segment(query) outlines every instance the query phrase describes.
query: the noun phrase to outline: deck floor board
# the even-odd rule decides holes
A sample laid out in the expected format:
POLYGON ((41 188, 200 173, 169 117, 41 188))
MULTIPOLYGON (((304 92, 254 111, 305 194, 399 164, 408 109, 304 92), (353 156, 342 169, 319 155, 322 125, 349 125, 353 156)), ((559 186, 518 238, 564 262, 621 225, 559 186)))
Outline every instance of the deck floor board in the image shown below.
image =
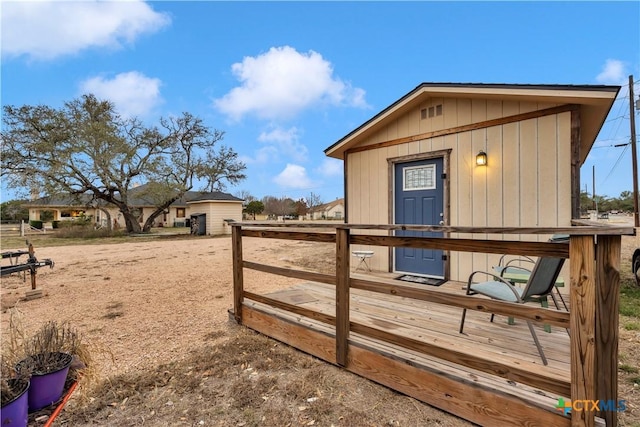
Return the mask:
MULTIPOLYGON (((493 323, 489 322, 490 314, 469 310, 465 324, 465 334, 458 333, 461 314, 461 309, 434 303, 355 289, 352 288, 350 298, 351 320, 367 326, 385 330, 406 337, 445 346, 453 346, 457 349, 496 358, 509 363, 535 365, 540 373, 566 381, 570 380, 569 336, 564 328, 553 327, 551 333, 545 332, 542 325, 535 325, 537 335, 549 362, 548 366, 543 365, 525 321, 517 320, 515 325, 508 325, 505 316, 497 316, 493 323)), ((313 282, 305 282, 284 290, 274 292, 266 296, 326 314, 335 315, 335 286, 313 282)), ((438 290, 444 292, 463 293, 458 282, 450 282, 441 286, 438 290)))

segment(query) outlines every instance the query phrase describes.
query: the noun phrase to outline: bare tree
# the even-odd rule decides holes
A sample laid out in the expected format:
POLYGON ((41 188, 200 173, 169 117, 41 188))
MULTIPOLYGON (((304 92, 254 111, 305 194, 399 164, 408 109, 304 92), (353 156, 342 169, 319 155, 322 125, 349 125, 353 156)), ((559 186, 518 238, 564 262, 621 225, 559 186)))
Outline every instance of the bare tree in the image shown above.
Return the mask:
POLYGON ((311 192, 309 196, 306 200, 307 207, 311 210, 325 203, 321 200, 321 196, 312 192, 311 192))
POLYGON ((100 200, 117 207, 122 214, 129 232, 148 231, 158 216, 193 187, 196 180, 205 179, 208 188, 224 188, 225 181, 234 184, 243 179, 245 166, 230 148, 222 147, 216 152, 216 144, 223 139, 224 132, 208 129, 199 118, 184 112, 180 117, 161 118, 158 127, 146 127, 136 118, 125 119, 116 114, 113 103, 98 100, 94 95, 85 95, 68 103, 59 109, 43 106, 4 107, 1 155, 2 175, 13 188, 40 188, 47 194, 89 195, 92 200, 100 200), (142 227, 138 223, 137 213, 132 203, 136 197, 151 201, 155 208, 142 227), (145 183, 144 192, 133 188, 134 182, 145 183))
POLYGON ((252 201, 257 200, 248 190, 241 190, 233 194, 237 197, 245 201, 245 205, 252 201))
POLYGON ((290 198, 285 197, 279 198, 271 196, 265 196, 263 199, 264 208, 264 212, 269 215, 280 216, 285 217, 285 216, 293 214, 295 209, 294 206, 294 201, 290 198))

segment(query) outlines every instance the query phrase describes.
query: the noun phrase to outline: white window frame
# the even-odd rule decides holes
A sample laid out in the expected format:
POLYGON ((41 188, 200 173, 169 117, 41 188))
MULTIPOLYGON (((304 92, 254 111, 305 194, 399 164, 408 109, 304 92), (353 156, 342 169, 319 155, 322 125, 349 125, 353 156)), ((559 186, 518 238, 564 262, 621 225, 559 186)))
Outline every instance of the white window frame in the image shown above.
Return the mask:
POLYGON ((431 190, 436 189, 437 185, 436 172, 436 164, 429 164, 427 165, 413 166, 403 167, 402 173, 403 185, 403 191, 410 191, 431 190), (420 187, 415 187, 407 188, 407 176, 406 172, 413 169, 423 169, 427 170, 426 174, 427 178, 429 173, 428 170, 431 170, 432 181, 432 185, 427 185, 420 187))

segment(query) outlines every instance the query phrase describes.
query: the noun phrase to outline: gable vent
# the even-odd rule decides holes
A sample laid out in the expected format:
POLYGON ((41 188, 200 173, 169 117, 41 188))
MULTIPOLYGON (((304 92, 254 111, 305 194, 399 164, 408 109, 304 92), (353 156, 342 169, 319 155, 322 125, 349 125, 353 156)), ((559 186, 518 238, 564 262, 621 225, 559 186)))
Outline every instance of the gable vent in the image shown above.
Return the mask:
POLYGON ((443 107, 442 103, 437 105, 433 106, 427 108, 421 109, 420 113, 421 115, 421 119, 434 118, 432 117, 441 116, 443 113, 443 107))

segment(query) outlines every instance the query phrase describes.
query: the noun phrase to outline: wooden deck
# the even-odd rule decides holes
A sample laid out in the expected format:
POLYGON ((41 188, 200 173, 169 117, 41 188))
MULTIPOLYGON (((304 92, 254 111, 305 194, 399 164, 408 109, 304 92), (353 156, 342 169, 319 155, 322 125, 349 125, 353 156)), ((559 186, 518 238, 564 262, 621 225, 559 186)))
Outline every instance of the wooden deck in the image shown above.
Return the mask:
POLYGON ((242 224, 233 224, 234 299, 233 317, 239 323, 345 369, 480 425, 574 426, 617 425, 616 411, 587 409, 579 405, 568 415, 556 407, 560 398, 571 403, 617 400, 617 317, 608 314, 617 311, 619 279, 620 234, 634 234, 634 229, 585 227, 512 229, 475 229, 460 227, 385 225, 337 225, 335 234, 261 229, 242 224), (560 257, 570 259, 569 296, 570 312, 539 307, 534 304, 517 304, 466 295, 460 282, 448 282, 438 287, 399 281, 393 273, 355 274, 350 269, 351 245, 434 248, 450 251, 560 257), (244 260, 242 254, 242 236, 336 243, 336 266, 334 275, 271 266, 244 260), (244 268, 300 280, 296 286, 261 296, 244 289, 244 268), (351 229, 395 229, 416 227, 454 233, 479 233, 477 238, 425 238, 359 235, 351 234, 351 229), (569 244, 489 239, 485 236, 499 234, 570 234, 569 244), (527 319, 533 322, 549 364, 543 364, 526 324, 527 319), (467 308, 464 335, 458 332, 462 311, 467 308), (507 324, 507 316, 516 318, 516 325, 507 324), (495 321, 490 323, 490 313, 496 313, 495 321), (544 325, 551 326, 551 332, 545 332, 544 325))
MULTIPOLYGON (((569 417, 564 417, 556 408, 558 397, 570 397, 570 356, 569 335, 564 328, 552 327, 551 333, 545 332, 542 325, 536 326, 536 331, 548 359, 548 366, 543 365, 525 321, 516 321, 516 325, 509 325, 505 316, 497 316, 492 324, 488 313, 472 312, 467 315, 464 334, 459 334, 461 309, 409 298, 390 296, 354 288, 350 296, 350 318, 352 322, 383 332, 389 331, 396 335, 447 350, 457 350, 460 354, 456 357, 477 356, 514 367, 513 375, 508 374, 503 378, 483 371, 460 367, 457 363, 444 360, 357 333, 350 334, 349 345, 381 354, 403 364, 428 372, 434 371, 455 381, 470 384, 475 393, 460 398, 467 401, 468 409, 475 411, 485 411, 495 409, 471 398, 481 392, 502 394, 529 406, 544 410, 546 415, 540 425, 569 425, 569 417), (535 371, 540 387, 534 387, 518 382, 519 370, 535 371)), ((299 316, 260 302, 247 300, 245 314, 252 320, 245 321, 246 325, 270 336, 278 329, 287 330, 295 326, 309 330, 305 334, 316 332, 330 337, 327 348, 310 350, 311 354, 333 353, 335 329, 322 322, 299 316), (263 316, 271 317, 272 321, 265 323, 263 316)), ((335 286, 314 282, 308 282, 264 296, 331 316, 335 316, 335 286)), ((448 282, 435 289, 446 294, 464 294, 461 282, 448 282)), ((277 338, 299 348, 299 334, 295 339, 287 338, 288 332, 277 338)), ((444 399, 456 390, 446 388, 436 400, 444 399)), ((506 410, 500 417, 510 425, 514 420, 506 410)), ((393 279, 379 276, 375 280, 392 283, 393 279)), ((405 286, 420 288, 425 286, 400 282, 405 286)), ((359 364, 366 364, 368 357, 359 359, 359 364)), ((356 274, 352 277, 366 279, 365 275, 356 274)))

